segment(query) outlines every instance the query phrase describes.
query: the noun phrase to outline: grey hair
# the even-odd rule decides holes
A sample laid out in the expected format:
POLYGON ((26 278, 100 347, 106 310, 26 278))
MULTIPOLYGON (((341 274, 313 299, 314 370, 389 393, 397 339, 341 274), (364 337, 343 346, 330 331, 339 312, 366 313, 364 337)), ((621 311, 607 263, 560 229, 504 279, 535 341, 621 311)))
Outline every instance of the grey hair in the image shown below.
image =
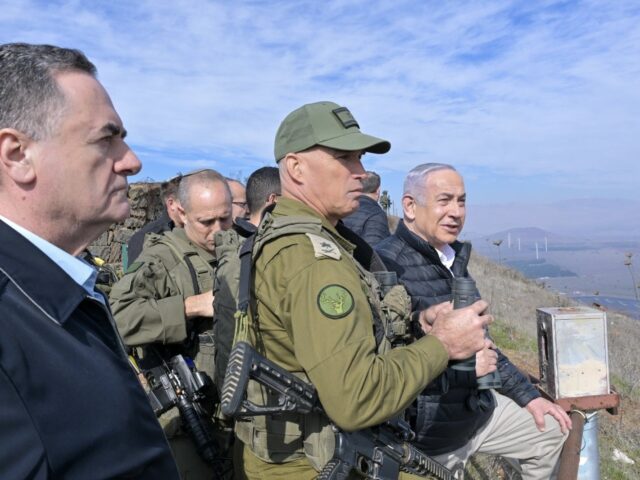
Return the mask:
POLYGON ((190 193, 193 187, 197 185, 202 186, 207 186, 220 182, 226 192, 230 202, 231 200, 231 192, 225 177, 218 172, 212 169, 204 169, 191 174, 187 174, 182 177, 178 189, 178 200, 183 209, 186 211, 190 209, 190 193))
POLYGON ((55 73, 74 71, 84 72, 95 78, 97 69, 80 50, 62 48, 49 45, 35 45, 23 43, 0 44, 0 128, 13 128, 27 135, 37 141, 47 138, 55 131, 65 106, 65 98, 55 79, 55 73))
POLYGON ((405 177, 403 189, 403 196, 409 195, 415 199, 418 203, 424 203, 425 199, 425 183, 428 175, 433 172, 441 170, 448 170, 457 171, 452 165, 441 163, 424 163, 413 168, 405 177))
POLYGON ((363 188, 363 193, 375 193, 380 186, 381 182, 380 176, 376 173, 372 171, 367 171, 365 176, 361 181, 363 188))

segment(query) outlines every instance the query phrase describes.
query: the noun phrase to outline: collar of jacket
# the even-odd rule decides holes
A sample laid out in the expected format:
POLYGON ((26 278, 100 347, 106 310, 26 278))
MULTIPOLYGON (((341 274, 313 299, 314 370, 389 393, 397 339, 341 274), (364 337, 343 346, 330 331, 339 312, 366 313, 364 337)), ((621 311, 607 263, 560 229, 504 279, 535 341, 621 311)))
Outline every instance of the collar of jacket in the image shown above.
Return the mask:
POLYGON ((322 228, 328 231, 333 238, 340 243, 341 246, 352 254, 356 246, 341 235, 336 228, 329 222, 327 218, 320 214, 309 206, 297 200, 286 197, 280 197, 277 202, 272 214, 274 217, 283 216, 302 216, 313 217, 321 220, 322 228))
POLYGON ((43 252, 8 225, 0 220, 0 270, 18 285, 16 286, 50 317, 61 324, 65 322, 87 296, 87 292, 47 256, 43 252))
POLYGON ((254 225, 247 219, 242 217, 236 217, 233 223, 232 227, 241 237, 246 238, 256 232, 258 228, 254 225))
MULTIPOLYGON (((421 254, 425 256, 432 262, 445 268, 441 261, 436 249, 426 241, 408 229, 401 218, 394 235, 406 242, 409 246, 421 254)), ((456 253, 456 259, 463 243, 456 240, 450 245, 456 253)))

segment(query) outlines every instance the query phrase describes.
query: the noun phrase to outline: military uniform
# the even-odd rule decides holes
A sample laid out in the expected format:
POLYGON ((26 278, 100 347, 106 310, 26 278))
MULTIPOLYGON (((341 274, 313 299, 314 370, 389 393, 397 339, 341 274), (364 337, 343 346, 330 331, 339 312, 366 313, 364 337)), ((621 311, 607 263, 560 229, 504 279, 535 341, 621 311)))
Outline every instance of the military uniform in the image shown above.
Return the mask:
MULTIPOLYGON (((191 242, 181 227, 160 235, 150 233, 145 241, 145 247, 136 262, 131 265, 122 279, 112 287, 110 302, 118 328, 126 344, 134 347, 154 344, 167 356, 181 354, 193 358, 198 369, 213 377, 214 365, 214 347, 212 333, 212 318, 198 318, 186 320, 184 298, 212 290, 215 261, 214 255, 191 242)), ((182 478, 213 478, 212 469, 198 455, 192 442, 181 430, 177 409, 173 408, 162 415, 160 419, 179 466, 182 478)))
MULTIPOLYGON (((151 343, 173 344, 185 341, 188 335, 184 304, 185 298, 211 290, 213 286, 212 276, 215 263, 215 255, 190 242, 183 228, 177 228, 161 235, 151 234, 147 236, 144 249, 137 261, 130 265, 125 275, 113 288, 110 297, 111 306, 121 334, 126 344, 130 346, 136 346, 151 343)), ((197 319, 193 324, 204 323, 198 327, 202 332, 211 328, 212 319, 197 319)))
MULTIPOLYGON (((334 423, 345 430, 355 430, 379 424, 399 413, 413 401, 423 388, 445 369, 448 359, 445 348, 436 337, 427 336, 406 347, 386 351, 374 337, 374 319, 381 314, 366 273, 353 257, 354 245, 341 236, 333 225, 311 208, 293 199, 281 198, 273 212, 262 224, 256 239, 254 266, 253 299, 254 344, 268 358, 314 384, 325 411, 334 423), (287 223, 308 225, 306 233, 279 235, 273 229, 287 223)), ((283 419, 275 417, 257 417, 251 423, 237 422, 237 435, 245 444, 245 472, 251 478, 285 478, 287 474, 300 478, 314 478, 318 470, 328 459, 322 443, 331 442, 327 419, 290 416, 283 419), (319 434, 323 439, 313 438, 319 434)))

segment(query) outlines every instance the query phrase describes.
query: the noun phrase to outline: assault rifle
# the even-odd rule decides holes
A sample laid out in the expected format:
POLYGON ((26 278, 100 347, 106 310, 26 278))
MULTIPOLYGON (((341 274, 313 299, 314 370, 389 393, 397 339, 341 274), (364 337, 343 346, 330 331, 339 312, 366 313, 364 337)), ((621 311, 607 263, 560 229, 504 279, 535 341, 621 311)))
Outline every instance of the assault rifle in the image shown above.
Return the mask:
MULTIPOLYGON (((353 432, 346 432, 334 427, 336 446, 334 455, 317 478, 321 480, 345 480, 353 470, 365 478, 375 480, 397 480, 400 471, 425 477, 431 475, 443 480, 462 480, 462 470, 451 471, 408 443, 415 435, 407 423, 399 419, 393 419, 381 425, 353 432)), ((222 390, 221 409, 226 416, 247 417, 261 415, 273 415, 291 412, 306 414, 313 411, 323 412, 315 388, 262 356, 246 342, 238 342, 231 351, 222 390), (251 378, 278 395, 277 405, 265 406, 258 405, 246 399, 246 389, 251 378)))
POLYGON ((183 355, 176 355, 166 362, 144 371, 149 387, 148 396, 154 412, 158 416, 173 407, 177 407, 184 426, 191 437, 201 457, 208 463, 212 465, 218 465, 220 461, 217 455, 215 444, 211 432, 211 422, 200 404, 206 399, 205 390, 211 386, 211 380, 202 372, 196 370, 191 361, 191 367, 183 355))

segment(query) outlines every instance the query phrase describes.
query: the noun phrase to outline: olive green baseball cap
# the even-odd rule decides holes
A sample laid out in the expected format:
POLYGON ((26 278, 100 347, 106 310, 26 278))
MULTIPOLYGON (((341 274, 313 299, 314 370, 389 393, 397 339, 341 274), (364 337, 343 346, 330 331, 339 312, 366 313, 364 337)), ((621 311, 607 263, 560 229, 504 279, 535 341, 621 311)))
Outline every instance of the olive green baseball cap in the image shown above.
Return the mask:
POLYGON ((391 146, 388 141, 362 133, 356 120, 348 109, 332 102, 323 101, 304 105, 290 113, 282 122, 276 134, 274 150, 276 162, 280 161, 287 153, 297 153, 317 145, 344 151, 353 151, 362 150, 368 152, 382 154, 388 152, 391 146))

